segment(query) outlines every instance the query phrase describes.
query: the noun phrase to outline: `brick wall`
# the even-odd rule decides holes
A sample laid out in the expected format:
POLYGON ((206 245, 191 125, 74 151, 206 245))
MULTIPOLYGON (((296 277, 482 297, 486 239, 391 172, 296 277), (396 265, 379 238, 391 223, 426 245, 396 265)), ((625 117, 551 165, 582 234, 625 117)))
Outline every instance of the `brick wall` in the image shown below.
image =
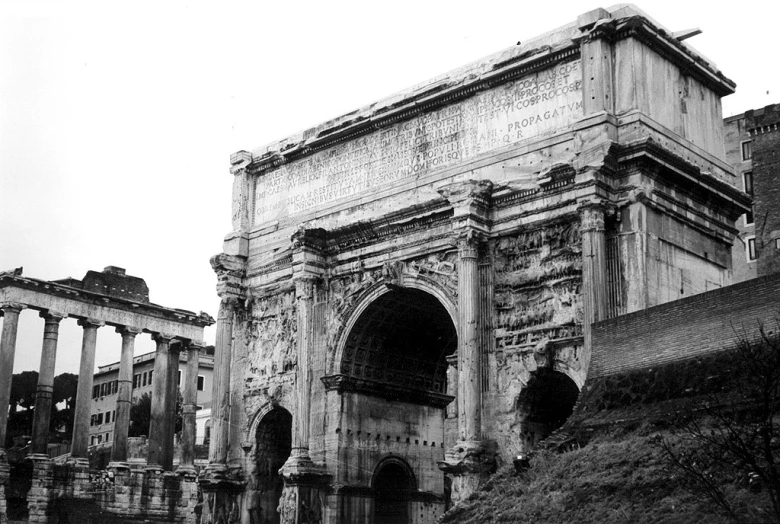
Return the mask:
POLYGON ((737 333, 755 331, 759 321, 763 321, 769 331, 778 329, 777 321, 780 317, 780 274, 773 274, 600 322, 593 325, 593 350, 589 373, 589 380, 603 376, 651 367, 718 351, 733 346, 737 333))
POLYGON ((777 243, 780 237, 780 104, 767 106, 763 109, 745 112, 745 126, 751 133, 753 157, 752 161, 755 195, 754 200, 757 260, 758 266, 758 275, 765 275, 780 271, 780 250, 777 243))

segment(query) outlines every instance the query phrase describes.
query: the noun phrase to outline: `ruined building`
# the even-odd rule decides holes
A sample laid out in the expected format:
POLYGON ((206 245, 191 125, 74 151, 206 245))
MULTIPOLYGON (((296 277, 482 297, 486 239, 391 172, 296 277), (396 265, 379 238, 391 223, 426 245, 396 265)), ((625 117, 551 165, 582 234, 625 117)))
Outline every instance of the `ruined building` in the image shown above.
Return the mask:
POLYGON ((25 276, 21 269, 0 272, 0 309, 3 319, 0 341, 0 524, 6 524, 10 512, 30 523, 101 522, 130 517, 138 521, 195 522, 198 499, 198 488, 194 458, 199 353, 203 347, 203 328, 215 322, 208 314, 161 306, 150 302, 148 288, 143 279, 127 275, 122 268, 110 266, 101 272, 89 271, 82 280, 70 278, 53 281, 46 281, 25 276), (30 453, 22 464, 9 464, 5 447, 9 401, 19 315, 37 312, 42 319, 42 345, 30 453), (114 474, 110 489, 94 481, 88 458, 93 397, 93 378, 98 329, 115 328, 117 338, 121 337, 121 355, 117 377, 110 468, 114 474), (47 454, 55 367, 60 322, 75 320, 84 328, 70 452, 63 463, 53 461, 47 454), (128 459, 128 434, 132 388, 133 355, 136 336, 150 334, 156 342, 148 455, 144 466, 131 468, 128 459), (174 426, 178 364, 181 351, 187 354, 187 376, 184 387, 182 446, 176 476, 173 472, 174 426))
POLYGON ((232 154, 233 230, 225 239, 224 252, 212 258, 221 299, 217 323, 209 467, 201 477, 204 522, 429 523, 470 493, 500 464, 531 448, 566 419, 588 374, 591 351, 591 323, 729 285, 736 219, 750 210, 750 199, 738 189, 725 155, 721 101, 735 86, 711 62, 632 5, 587 12, 568 25, 343 116, 261 148, 232 154))

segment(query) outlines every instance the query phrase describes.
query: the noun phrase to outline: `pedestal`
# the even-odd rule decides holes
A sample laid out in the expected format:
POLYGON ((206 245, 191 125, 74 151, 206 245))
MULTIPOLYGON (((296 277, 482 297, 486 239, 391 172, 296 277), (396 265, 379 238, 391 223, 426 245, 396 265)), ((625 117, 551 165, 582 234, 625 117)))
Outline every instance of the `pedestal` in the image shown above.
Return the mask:
POLYGON ((455 505, 465 500, 478 489, 485 480, 496 471, 497 465, 496 459, 498 447, 496 442, 491 440, 459 441, 451 448, 445 452, 445 460, 438 463, 438 467, 452 480, 451 493, 451 503, 455 505))

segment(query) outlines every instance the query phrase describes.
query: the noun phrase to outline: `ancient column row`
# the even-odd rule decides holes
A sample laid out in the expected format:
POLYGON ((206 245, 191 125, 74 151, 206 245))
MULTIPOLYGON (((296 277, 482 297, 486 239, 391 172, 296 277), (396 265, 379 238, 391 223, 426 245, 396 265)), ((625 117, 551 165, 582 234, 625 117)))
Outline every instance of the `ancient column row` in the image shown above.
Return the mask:
MULTIPOLYGON (((155 363, 149 443, 148 468, 170 470, 173 464, 175 409, 176 403, 179 353, 183 344, 170 335, 156 333, 152 334, 157 344, 155 363)), ((54 375, 60 321, 68 314, 46 310, 39 313, 44 320, 44 332, 32 432, 31 459, 42 460, 48 459, 47 451, 54 384, 54 375)), ((70 460, 87 465, 97 331, 105 323, 95 319, 81 319, 77 322, 83 329, 82 347, 76 398, 70 460)), ((133 358, 135 336, 143 331, 136 327, 123 326, 116 329, 122 338, 111 467, 127 467, 128 448, 127 443, 132 397, 133 358)), ((0 306, 4 319, 0 343, 0 461, 4 461, 7 423, 19 314, 26 306, 22 304, 7 303, 0 306)), ((196 344, 188 344, 188 363, 184 396, 184 413, 183 452, 180 467, 182 473, 194 472, 195 416, 197 397, 197 382, 200 347, 196 344)))

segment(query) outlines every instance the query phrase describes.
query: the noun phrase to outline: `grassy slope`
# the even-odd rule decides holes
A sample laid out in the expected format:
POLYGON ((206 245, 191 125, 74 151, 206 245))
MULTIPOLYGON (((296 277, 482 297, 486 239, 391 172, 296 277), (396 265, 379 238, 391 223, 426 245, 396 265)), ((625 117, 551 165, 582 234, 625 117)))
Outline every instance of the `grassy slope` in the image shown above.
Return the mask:
MULTIPOLYGON (((462 506, 445 515, 443 523, 481 524, 503 522, 545 524, 575 523, 579 524, 636 523, 700 523, 716 524, 730 522, 713 504, 696 498, 682 487, 680 478, 670 471, 658 445, 659 434, 638 431, 632 433, 599 437, 583 448, 562 454, 545 452, 534 456, 530 470, 522 477, 514 477, 512 467, 502 469, 462 506)), ((739 487, 729 487, 729 492, 746 518, 744 522, 767 522, 767 514, 760 511, 764 498, 739 487)))

